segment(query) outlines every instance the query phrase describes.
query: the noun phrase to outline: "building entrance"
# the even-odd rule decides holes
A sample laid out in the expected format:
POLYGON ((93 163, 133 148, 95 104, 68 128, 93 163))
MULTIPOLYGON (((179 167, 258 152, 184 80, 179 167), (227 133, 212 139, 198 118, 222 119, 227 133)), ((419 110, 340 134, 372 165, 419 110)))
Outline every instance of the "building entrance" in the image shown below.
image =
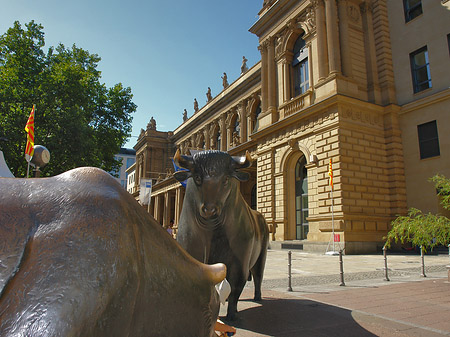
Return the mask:
POLYGON ((296 239, 301 240, 306 239, 309 228, 307 218, 309 213, 308 204, 308 181, 306 165, 306 159, 303 155, 297 162, 295 169, 295 200, 296 222, 296 239))

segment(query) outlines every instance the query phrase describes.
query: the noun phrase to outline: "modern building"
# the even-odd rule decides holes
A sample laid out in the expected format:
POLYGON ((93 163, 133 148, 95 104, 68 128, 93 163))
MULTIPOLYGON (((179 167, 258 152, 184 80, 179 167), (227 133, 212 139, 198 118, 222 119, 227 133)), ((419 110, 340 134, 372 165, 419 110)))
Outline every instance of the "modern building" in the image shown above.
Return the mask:
POLYGON ((450 32, 449 1, 431 0, 426 2, 417 0, 390 1, 384 0, 273 0, 264 1, 257 20, 249 30, 259 38, 260 61, 248 70, 243 63, 241 76, 215 96, 206 98, 208 102, 172 132, 158 132, 154 119, 141 133, 135 147, 137 157, 134 196, 138 196, 139 178, 154 178, 151 204, 147 209, 163 226, 173 218, 177 224, 185 190, 172 176, 171 158, 177 148, 186 155, 193 149, 217 149, 241 156, 248 150, 255 161, 250 171, 251 179, 241 185, 241 191, 249 204, 258 209, 264 216, 271 230, 271 240, 300 242, 305 250, 325 251, 332 238, 349 254, 375 251, 381 248, 391 221, 412 206, 428 211, 437 211, 439 202, 435 192, 427 179, 435 173, 441 173, 450 177, 449 134, 450 76, 448 36, 450 32), (329 184, 329 161, 332 165, 334 191, 329 184))
POLYGON ((122 164, 117 172, 113 173, 117 173, 118 177, 115 177, 118 182, 120 183, 123 188, 127 189, 128 173, 126 172, 128 168, 134 164, 136 160, 136 151, 133 149, 121 148, 119 152, 119 154, 115 155, 115 160, 119 160, 123 163, 122 164))

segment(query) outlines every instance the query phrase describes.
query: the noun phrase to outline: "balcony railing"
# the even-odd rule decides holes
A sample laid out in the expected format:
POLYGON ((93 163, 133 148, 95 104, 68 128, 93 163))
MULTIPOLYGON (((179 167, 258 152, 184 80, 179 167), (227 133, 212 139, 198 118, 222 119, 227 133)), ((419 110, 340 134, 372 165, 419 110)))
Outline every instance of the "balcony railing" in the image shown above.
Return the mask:
POLYGON ((298 112, 304 109, 309 106, 310 106, 311 102, 311 97, 312 93, 311 91, 307 91, 307 92, 299 96, 293 98, 289 101, 285 103, 281 106, 280 107, 281 118, 285 118, 298 112))

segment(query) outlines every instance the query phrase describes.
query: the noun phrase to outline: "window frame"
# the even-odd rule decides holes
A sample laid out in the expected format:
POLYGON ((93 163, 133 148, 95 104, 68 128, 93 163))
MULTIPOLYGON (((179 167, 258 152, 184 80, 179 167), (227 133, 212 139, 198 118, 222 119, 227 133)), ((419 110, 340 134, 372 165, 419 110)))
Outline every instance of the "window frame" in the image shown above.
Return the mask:
POLYGON ((432 88, 432 83, 430 65, 428 51, 427 46, 423 46, 425 47, 420 48, 409 54, 413 86, 413 92, 416 93, 432 88), (416 64, 415 59, 416 61, 416 56, 420 55, 420 54, 424 52, 425 64, 421 65, 416 64), (420 81, 419 77, 423 71, 423 69, 426 69, 427 75, 427 81, 420 81), (421 87, 427 82, 427 87, 421 87))
POLYGON ((420 16, 423 14, 422 3, 422 1, 418 1, 415 5, 411 6, 409 2, 411 0, 403 0, 405 23, 407 23, 420 16), (420 9, 420 13, 416 14, 417 13, 413 13, 418 9, 420 9))
POLYGON ((296 97, 301 95, 305 93, 309 88, 309 49, 306 45, 306 41, 302 38, 303 34, 297 38, 297 39, 294 45, 293 52, 294 53, 293 58, 291 65, 292 69, 292 97, 296 97))
POLYGON ((439 137, 437 125, 437 121, 433 120, 428 122, 417 125, 417 129, 419 150, 420 159, 426 159, 430 158, 439 157, 440 155, 439 137), (430 136, 424 134, 426 133, 430 133, 430 129, 433 134, 430 136), (431 143, 433 147, 431 150, 429 148, 431 143), (430 127, 433 129, 432 131, 430 127), (424 128, 428 128, 427 130, 424 128))

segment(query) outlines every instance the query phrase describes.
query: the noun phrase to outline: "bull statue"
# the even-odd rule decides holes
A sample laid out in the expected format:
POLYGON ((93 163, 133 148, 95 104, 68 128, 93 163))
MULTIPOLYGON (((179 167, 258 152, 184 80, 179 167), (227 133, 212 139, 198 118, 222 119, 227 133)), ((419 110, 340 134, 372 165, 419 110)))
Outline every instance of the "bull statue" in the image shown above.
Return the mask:
POLYGON ((232 320, 236 318, 238 300, 247 280, 252 273, 254 283, 254 300, 261 300, 261 286, 267 252, 269 231, 265 220, 260 213, 250 208, 240 193, 239 182, 248 180, 249 174, 240 170, 250 166, 252 162, 248 151, 245 157, 231 157, 227 152, 213 151, 203 151, 190 156, 184 156, 177 150, 174 159, 177 165, 188 170, 175 172, 175 178, 180 181, 187 180, 186 191, 182 210, 178 226, 177 240, 193 257, 202 262, 210 264, 223 263, 227 266, 227 279, 231 286, 231 293, 228 299, 227 319, 232 320))
POLYGON ((219 298, 214 286, 226 276, 226 267, 222 264, 208 266, 200 263, 187 254, 147 212, 106 172, 93 168, 78 168, 52 178, 28 179, 0 179, 0 336, 206 336, 215 336, 214 328, 219 312, 219 298))

